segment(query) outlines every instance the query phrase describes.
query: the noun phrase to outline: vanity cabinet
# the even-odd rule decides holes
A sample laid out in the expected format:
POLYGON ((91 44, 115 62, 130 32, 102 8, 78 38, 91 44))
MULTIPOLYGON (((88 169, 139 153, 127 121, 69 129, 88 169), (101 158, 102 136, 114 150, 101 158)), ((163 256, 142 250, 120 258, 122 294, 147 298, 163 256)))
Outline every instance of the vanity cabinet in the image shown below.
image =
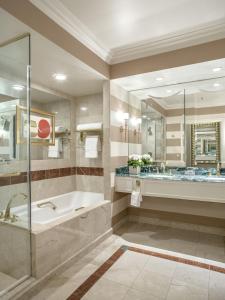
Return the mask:
POLYGON ((225 183, 199 182, 177 181, 163 180, 159 180, 138 178, 124 177, 116 176, 115 181, 115 190, 119 192, 131 193, 134 188, 139 181, 141 185, 141 191, 143 196, 159 197, 166 198, 173 198, 197 201, 199 201, 225 203, 225 183))

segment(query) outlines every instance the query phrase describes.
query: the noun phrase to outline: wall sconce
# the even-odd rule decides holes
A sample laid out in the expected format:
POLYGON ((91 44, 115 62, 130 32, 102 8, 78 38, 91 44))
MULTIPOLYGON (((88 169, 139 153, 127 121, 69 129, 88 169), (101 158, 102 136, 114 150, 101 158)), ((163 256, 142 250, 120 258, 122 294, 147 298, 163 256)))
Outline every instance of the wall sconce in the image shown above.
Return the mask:
POLYGON ((137 126, 138 124, 138 131, 135 127, 134 131, 134 135, 136 136, 138 132, 139 134, 141 130, 141 126, 142 120, 141 118, 133 118, 132 122, 133 126, 137 126))
POLYGON ((120 111, 118 113, 117 111, 117 116, 119 120, 120 121, 124 123, 125 124, 120 126, 120 131, 121 133, 125 132, 125 140, 126 142, 126 137, 128 129, 128 123, 129 117, 129 113, 124 113, 120 111))

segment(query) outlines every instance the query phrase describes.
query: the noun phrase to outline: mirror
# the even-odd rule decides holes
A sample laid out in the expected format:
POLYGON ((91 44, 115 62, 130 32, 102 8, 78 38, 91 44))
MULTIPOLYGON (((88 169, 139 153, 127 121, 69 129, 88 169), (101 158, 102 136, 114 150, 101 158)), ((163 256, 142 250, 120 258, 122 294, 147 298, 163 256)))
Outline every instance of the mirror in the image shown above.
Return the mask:
MULTIPOLYGON (((32 102, 31 107, 31 160, 62 159, 70 160, 70 144, 71 122, 71 101, 60 96, 46 91, 32 88, 31 93, 32 102)), ((0 80, 2 94, 0 94, 0 162, 6 162, 26 160, 26 142, 27 138, 26 125, 27 119, 26 110, 22 109, 26 106, 26 89, 21 87, 22 90, 11 89, 8 88, 13 85, 10 81, 3 79, 0 80)))
POLYGON ((71 123, 71 101, 63 98, 59 96, 35 90, 32 94, 31 121, 31 160, 46 160, 63 159, 70 160, 70 145, 71 123), (49 133, 46 137, 47 130, 49 126, 49 133), (39 123, 43 121, 43 124, 39 123))
POLYGON ((205 164, 216 163, 220 161, 220 122, 212 122, 214 123, 198 124, 193 124, 192 123, 191 128, 192 158, 192 165, 194 166, 200 164, 205 164))
POLYGON ((142 145, 142 154, 150 154, 154 161, 164 161, 165 159, 165 117, 162 112, 154 108, 154 100, 152 99, 141 100, 142 125, 141 128, 142 133, 141 137, 142 137, 141 141, 142 145))
POLYGON ((139 131, 140 140, 129 139, 129 154, 143 154, 147 153, 151 155, 155 164, 163 163, 169 167, 176 168, 199 166, 202 167, 215 167, 218 162, 225 167, 225 78, 223 77, 219 79, 214 79, 157 87, 130 92, 129 100, 130 112, 130 118, 133 118, 132 111, 139 109, 140 114, 135 118, 141 118, 140 125, 140 129, 136 128, 129 121, 129 130, 134 132, 134 129, 139 131))

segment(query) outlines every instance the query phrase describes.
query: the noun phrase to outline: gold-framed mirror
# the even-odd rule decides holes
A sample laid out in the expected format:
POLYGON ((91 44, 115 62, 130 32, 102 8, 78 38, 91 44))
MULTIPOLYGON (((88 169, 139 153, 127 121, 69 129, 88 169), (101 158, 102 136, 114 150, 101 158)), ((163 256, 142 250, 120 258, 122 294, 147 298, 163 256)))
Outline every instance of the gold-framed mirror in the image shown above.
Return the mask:
POLYGON ((192 166, 195 166, 199 164, 215 164, 220 161, 221 157, 220 152, 220 122, 211 122, 213 123, 193 124, 191 126, 191 154, 192 166))

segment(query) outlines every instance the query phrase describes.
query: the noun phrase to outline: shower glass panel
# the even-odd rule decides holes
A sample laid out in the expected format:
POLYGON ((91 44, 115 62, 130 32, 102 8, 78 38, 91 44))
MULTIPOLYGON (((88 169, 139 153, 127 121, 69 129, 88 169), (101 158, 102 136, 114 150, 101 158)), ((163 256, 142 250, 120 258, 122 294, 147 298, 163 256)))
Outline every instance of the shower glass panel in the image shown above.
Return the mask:
POLYGON ((25 35, 0 45, 0 196, 0 281, 0 296, 19 284, 31 275, 30 238, 31 221, 30 214, 30 182, 29 178, 30 170, 29 121, 30 93, 30 35, 25 35))

